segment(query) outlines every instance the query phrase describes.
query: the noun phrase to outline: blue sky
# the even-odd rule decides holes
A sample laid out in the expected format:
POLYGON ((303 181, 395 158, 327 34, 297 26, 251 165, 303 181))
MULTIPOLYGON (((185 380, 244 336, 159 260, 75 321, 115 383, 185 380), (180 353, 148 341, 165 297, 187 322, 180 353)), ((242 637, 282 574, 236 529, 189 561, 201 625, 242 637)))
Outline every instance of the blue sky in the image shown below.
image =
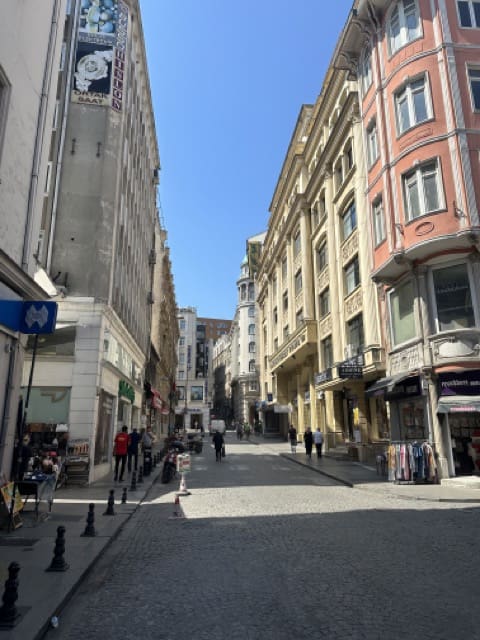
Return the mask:
POLYGON ((194 0, 140 0, 161 162, 160 196, 165 226, 167 230, 178 306, 196 306, 199 316, 233 319, 237 297, 236 284, 248 237, 266 230, 271 199, 301 105, 315 102, 336 43, 352 5, 352 0, 194 0))

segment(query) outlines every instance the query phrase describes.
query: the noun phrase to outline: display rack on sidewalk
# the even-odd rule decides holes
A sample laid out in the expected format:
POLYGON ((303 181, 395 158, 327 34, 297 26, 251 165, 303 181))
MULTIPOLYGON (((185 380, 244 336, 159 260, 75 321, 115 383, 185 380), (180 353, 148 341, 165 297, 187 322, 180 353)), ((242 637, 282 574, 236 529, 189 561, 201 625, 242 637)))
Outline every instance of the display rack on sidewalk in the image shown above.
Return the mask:
POLYGON ((413 441, 404 440, 402 441, 392 441, 387 449, 387 458, 388 480, 392 482, 414 484, 437 483, 437 471, 433 446, 427 440, 411 440, 413 441))

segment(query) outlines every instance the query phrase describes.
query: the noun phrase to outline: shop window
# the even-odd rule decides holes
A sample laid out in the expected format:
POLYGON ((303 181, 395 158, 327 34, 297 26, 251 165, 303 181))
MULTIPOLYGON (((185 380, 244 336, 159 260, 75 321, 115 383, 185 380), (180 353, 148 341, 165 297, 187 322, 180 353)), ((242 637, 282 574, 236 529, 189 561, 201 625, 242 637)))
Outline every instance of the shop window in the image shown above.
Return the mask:
POLYGON ((460 329, 473 327, 476 325, 475 320, 468 269, 466 264, 460 264, 439 269, 433 270, 433 278, 434 292, 437 314, 437 329, 440 331, 460 329))
MULTIPOLYGON (((58 328, 51 334, 43 334, 38 336, 36 354, 43 356, 74 356, 75 352, 76 326, 58 328)), ((32 352, 34 343, 35 335, 29 335, 27 343, 27 351, 32 352)))
POLYGON ((413 283, 409 281, 389 293, 390 318, 392 341, 395 346, 414 338, 416 334, 414 312, 414 294, 413 283))

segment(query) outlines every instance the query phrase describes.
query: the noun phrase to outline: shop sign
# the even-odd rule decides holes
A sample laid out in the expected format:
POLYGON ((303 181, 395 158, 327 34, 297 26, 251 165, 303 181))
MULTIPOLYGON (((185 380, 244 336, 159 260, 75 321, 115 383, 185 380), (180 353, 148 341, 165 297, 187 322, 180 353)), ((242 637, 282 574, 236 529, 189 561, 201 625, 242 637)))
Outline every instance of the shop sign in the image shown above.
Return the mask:
POLYGON ((363 354, 359 354, 359 355, 348 359, 344 361, 338 365, 338 376, 341 378, 359 379, 363 378, 363 373, 364 359, 363 354))
POLYGON ((180 473, 189 473, 191 470, 191 458, 189 454, 181 454, 177 455, 177 471, 180 473))
POLYGON ((413 376, 407 378, 403 381, 399 382, 393 387, 392 391, 385 394, 385 398, 388 400, 395 399, 399 399, 412 396, 417 396, 421 395, 420 378, 419 376, 413 376))
POLYGON ((474 370, 476 371, 467 371, 456 373, 451 373, 439 374, 439 382, 440 396, 471 395, 480 395, 480 371, 474 370))
POLYGON ((0 300, 0 323, 14 331, 18 331, 25 334, 46 334, 53 333, 55 329, 58 303, 50 301, 28 301, 6 300, 0 300))
POLYGON ((119 389, 118 393, 119 397, 126 397, 133 405, 135 398, 135 392, 134 388, 125 381, 120 379, 119 384, 119 389))
POLYGON ((318 385, 331 380, 332 378, 332 370, 333 369, 329 368, 321 372, 315 374, 315 385, 318 385))

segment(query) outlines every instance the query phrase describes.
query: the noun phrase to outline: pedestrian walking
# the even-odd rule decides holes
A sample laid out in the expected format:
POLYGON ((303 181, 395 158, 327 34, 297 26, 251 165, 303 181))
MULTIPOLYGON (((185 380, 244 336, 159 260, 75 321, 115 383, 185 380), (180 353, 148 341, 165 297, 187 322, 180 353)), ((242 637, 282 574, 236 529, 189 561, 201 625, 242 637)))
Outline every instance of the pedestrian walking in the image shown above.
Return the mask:
POLYGON ((224 450, 224 441, 223 434, 216 430, 213 436, 213 442, 215 450, 216 456, 216 461, 221 462, 222 456, 222 450, 224 450))
POLYGON ((132 431, 129 435, 128 444, 128 449, 127 453, 128 457, 127 468, 129 474, 132 470, 132 457, 134 461, 134 470, 137 471, 138 467, 138 456, 140 439, 140 435, 136 427, 133 427, 132 431))
POLYGON ((243 428, 241 424, 242 423, 238 423, 236 427, 236 431, 237 437, 238 440, 242 440, 243 436, 243 428))
POLYGON ((306 431, 304 435, 304 441, 306 452, 307 458, 311 460, 312 449, 313 445, 313 435, 310 427, 307 427, 306 431))
POLYGON ((291 449, 291 453, 295 454, 296 452, 297 440, 297 432, 294 426, 291 424, 288 431, 288 435, 290 442, 291 449))
POLYGON ((123 426, 121 431, 115 436, 114 445, 115 464, 114 475, 114 481, 118 480, 123 481, 123 479, 128 450, 128 443, 129 439, 127 426, 123 426), (120 479, 119 476, 119 466, 120 468, 120 479))
POLYGON ((322 456, 323 435, 319 428, 318 427, 317 429, 313 435, 313 437, 316 448, 318 458, 321 458, 322 456))
POLYGON ((251 429, 250 424, 246 422, 244 425, 244 429, 243 430, 245 434, 247 440, 249 440, 251 429))

